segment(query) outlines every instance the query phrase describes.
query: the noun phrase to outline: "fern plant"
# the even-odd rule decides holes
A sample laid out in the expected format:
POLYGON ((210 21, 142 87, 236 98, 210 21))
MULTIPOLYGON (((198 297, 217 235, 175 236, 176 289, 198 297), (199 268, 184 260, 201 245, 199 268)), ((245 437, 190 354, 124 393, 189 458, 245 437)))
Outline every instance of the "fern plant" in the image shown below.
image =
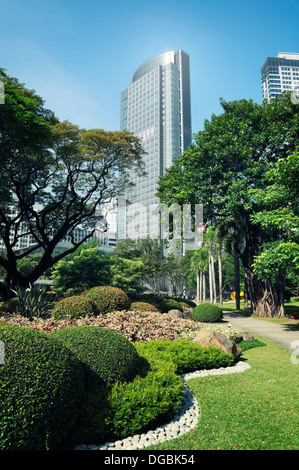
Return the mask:
POLYGON ((24 289, 17 286, 13 292, 17 295, 18 299, 18 303, 16 307, 16 312, 23 316, 28 318, 45 316, 45 315, 52 306, 53 301, 51 296, 46 293, 47 287, 40 288, 39 286, 30 284, 30 286, 28 289, 24 289))

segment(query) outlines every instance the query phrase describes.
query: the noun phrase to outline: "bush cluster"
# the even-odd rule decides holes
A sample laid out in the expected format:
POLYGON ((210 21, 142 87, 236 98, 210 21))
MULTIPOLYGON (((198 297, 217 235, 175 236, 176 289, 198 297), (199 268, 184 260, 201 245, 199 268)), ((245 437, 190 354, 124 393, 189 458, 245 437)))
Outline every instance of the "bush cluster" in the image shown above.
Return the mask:
MULTIPOLYGON (((47 333, 36 331, 37 323, 25 318, 27 327, 20 327, 0 324, 0 340, 4 341, 7 352, 4 366, 0 366, 0 420, 1 424, 0 449, 52 449, 60 443, 104 442, 111 438, 122 438, 135 433, 143 432, 155 426, 169 421, 181 404, 184 392, 183 382, 178 374, 197 369, 206 369, 230 366, 235 358, 216 348, 202 348, 185 339, 176 340, 176 336, 180 331, 197 327, 195 322, 173 318, 156 312, 142 312, 133 310, 109 313, 92 317, 65 319, 48 319, 54 329, 47 333)), ((71 306, 75 298, 68 298, 71 306)))
POLYGON ((123 438, 136 433, 144 432, 154 426, 167 422, 174 414, 181 404, 184 393, 183 384, 179 376, 175 374, 173 364, 160 361, 151 361, 149 372, 144 376, 136 376, 131 383, 117 382, 110 390, 103 387, 86 394, 77 425, 73 435, 78 442, 104 442, 110 439, 123 438))
POLYGON ((129 298, 125 292, 121 289, 116 287, 108 286, 101 286, 97 287, 94 287, 82 293, 86 298, 90 299, 95 303, 97 310, 99 314, 105 314, 112 311, 117 310, 128 310, 131 303, 129 298))
POLYGON ((132 302, 131 307, 130 305, 130 310, 134 310, 144 312, 158 312, 157 308, 153 305, 149 303, 145 302, 140 302, 136 301, 138 302, 132 302))
POLYGON ((123 382, 132 380, 137 374, 142 372, 143 363, 137 353, 132 343, 119 333, 105 328, 101 328, 93 326, 75 326, 73 327, 63 328, 51 334, 51 337, 56 339, 69 348, 76 356, 82 365, 84 372, 85 383, 87 390, 91 390, 96 387, 103 384, 110 386, 117 381, 123 382))
POLYGON ((151 427, 165 423, 173 416, 181 404, 184 392, 183 383, 178 374, 197 369, 225 367, 233 365, 234 361, 233 357, 216 348, 202 348, 186 340, 176 341, 150 341, 143 343, 136 343, 135 347, 139 355, 149 363, 150 369, 145 376, 136 376, 134 380, 129 383, 116 382, 110 390, 102 388, 95 390, 85 396, 84 404, 82 408, 75 433, 77 439, 84 442, 88 439, 94 441, 103 441, 113 438, 123 438, 131 434, 144 432, 151 427))
POLYGON ((55 341, 48 335, 25 327, 7 326, 0 325, 0 340, 4 343, 5 355, 4 364, 0 364, 0 421, 1 425, 0 450, 46 450, 54 446, 66 436, 77 418, 84 387, 83 370, 78 360, 65 346, 55 341))
POLYGON ((197 370, 210 369, 229 366, 234 364, 234 360, 232 356, 223 352, 222 350, 213 347, 205 348, 201 347, 186 339, 177 340, 153 341, 143 343, 137 343, 135 346, 140 355, 145 355, 148 359, 153 358, 158 358, 162 359, 168 363, 172 362, 175 366, 175 372, 178 374, 189 372, 193 370, 197 370))
POLYGON ((222 320, 223 316, 222 310, 219 306, 208 303, 198 304, 193 310, 192 315, 192 320, 200 322, 212 323, 219 322, 222 320))
POLYGON ((52 317, 57 320, 63 318, 70 318, 75 319, 85 317, 91 317, 97 315, 97 309, 95 303, 90 299, 82 295, 77 295, 75 296, 67 297, 57 302, 55 306, 52 311, 52 317))

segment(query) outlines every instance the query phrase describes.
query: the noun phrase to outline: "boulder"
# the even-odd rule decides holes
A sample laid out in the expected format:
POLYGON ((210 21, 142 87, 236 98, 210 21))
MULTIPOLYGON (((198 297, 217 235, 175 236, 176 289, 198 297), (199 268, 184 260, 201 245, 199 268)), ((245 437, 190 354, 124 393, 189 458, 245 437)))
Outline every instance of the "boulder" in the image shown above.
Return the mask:
POLYGON ((237 361, 241 354, 241 348, 233 341, 227 338, 224 334, 211 330, 203 330, 198 333, 198 335, 194 338, 193 342, 198 345, 204 347, 212 346, 220 349, 229 354, 235 355, 234 356, 237 361))
POLYGON ((181 311, 177 309, 172 309, 167 312, 168 316, 169 314, 174 316, 178 318, 186 319, 190 319, 192 316, 192 311, 187 310, 181 311))
POLYGON ((243 340, 252 341, 256 340, 256 339, 253 335, 248 332, 243 332, 242 334, 242 338, 243 340))

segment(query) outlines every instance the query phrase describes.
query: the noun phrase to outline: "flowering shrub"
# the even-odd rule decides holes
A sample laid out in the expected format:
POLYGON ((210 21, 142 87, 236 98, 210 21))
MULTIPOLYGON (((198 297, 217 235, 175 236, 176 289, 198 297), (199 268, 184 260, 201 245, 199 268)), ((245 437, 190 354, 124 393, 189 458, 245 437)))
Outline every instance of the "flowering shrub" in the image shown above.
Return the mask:
POLYGON ((153 312, 127 311, 119 311, 115 312, 111 312, 106 315, 101 315, 94 317, 88 317, 79 319, 69 318, 56 320, 53 318, 42 319, 37 317, 31 321, 21 316, 8 314, 0 318, 8 324, 23 326, 50 333, 59 329, 71 326, 82 325, 90 325, 104 327, 120 333, 132 341, 147 341, 153 339, 177 339, 182 333, 200 329, 198 324, 189 320, 177 318, 171 315, 157 313, 153 312))
POLYGON ((223 333, 231 340, 236 341, 242 336, 240 332, 224 325, 196 322, 190 320, 178 318, 168 314, 163 314, 152 312, 128 311, 120 311, 118 312, 111 312, 106 315, 100 315, 96 317, 89 317, 77 319, 73 319, 69 318, 56 320, 53 318, 36 318, 31 321, 24 317, 16 315, 6 314, 0 318, 0 323, 23 326, 50 333, 65 327, 80 325, 90 325, 109 328, 122 334, 132 341, 137 342, 155 340, 175 339, 184 338, 193 340, 200 330, 209 329, 223 333))

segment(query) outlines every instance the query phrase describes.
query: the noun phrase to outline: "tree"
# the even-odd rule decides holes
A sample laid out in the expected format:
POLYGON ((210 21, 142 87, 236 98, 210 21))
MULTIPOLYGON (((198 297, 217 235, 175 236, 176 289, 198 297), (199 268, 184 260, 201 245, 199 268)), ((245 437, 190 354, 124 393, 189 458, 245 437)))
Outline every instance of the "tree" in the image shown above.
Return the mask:
POLYGON ((51 276, 53 283, 53 290, 58 293, 65 293, 70 294, 77 293, 90 288, 109 284, 111 279, 110 269, 112 264, 111 255, 103 252, 97 247, 88 244, 85 248, 82 244, 77 251, 60 260, 55 266, 51 276))
POLYGON ((178 282, 182 279, 182 275, 180 263, 180 258, 171 253, 164 257, 162 261, 161 262, 161 273, 169 280, 171 288, 172 294, 176 295, 177 291, 177 286, 178 282))
POLYGON ((137 246, 139 251, 139 258, 142 262, 144 266, 144 276, 148 281, 152 281, 154 286, 154 292, 157 292, 158 282, 161 276, 161 265, 162 253, 161 244, 158 239, 153 239, 148 236, 148 237, 141 239, 137 242, 137 246))
POLYGON ((141 284, 144 271, 144 267, 143 263, 139 260, 134 260, 117 257, 111 267, 111 272, 112 276, 111 285, 122 289, 129 295, 135 295, 141 292, 142 288, 141 284))
POLYGON ((134 168, 138 174, 144 174, 143 151, 139 138, 126 131, 118 132, 105 131, 100 129, 84 130, 68 122, 59 123, 52 112, 45 109, 43 101, 36 93, 27 89, 15 79, 11 78, 1 69, 0 78, 5 84, 5 105, 0 106, 0 156, 1 160, 0 179, 1 186, 0 197, 0 236, 5 248, 5 256, 0 256, 0 265, 7 271, 6 280, 0 286, 0 294, 6 299, 8 290, 16 286, 26 287, 36 281, 45 271, 93 236, 99 217, 97 212, 100 205, 109 201, 129 184, 129 170, 134 168), (38 250, 44 252, 40 262, 25 276, 20 273, 17 265, 19 260, 38 250), (55 254, 55 249, 65 235, 71 236, 71 247, 66 251, 55 254), (16 250, 21 239, 30 234, 33 243, 21 252, 16 250), (89 232, 79 241, 75 240, 74 231, 78 228, 90 228, 89 232))
POLYGON ((194 251, 191 260, 191 268, 196 274, 196 293, 197 291, 196 298, 197 302, 202 303, 200 302, 205 302, 206 296, 205 277, 208 267, 209 263, 208 258, 209 260, 209 254, 206 245, 199 249, 194 251))
MULTIPOLYGON (((260 199, 263 209, 251 216, 252 222, 263 227, 264 230, 270 230, 272 241, 262 246, 262 253, 256 256, 254 264, 254 271, 258 277, 268 284, 271 279, 275 279, 275 282, 283 282, 288 273, 294 274, 297 278, 297 287, 299 276, 299 157, 299 153, 297 152, 279 160, 267 174, 266 177, 271 184, 263 190, 253 190, 255 197, 260 199)), ((283 290, 281 290, 279 295, 283 295, 283 290)))
POLYGON ((115 257, 117 257, 129 259, 135 259, 140 257, 141 253, 140 249, 137 245, 137 241, 130 238, 126 238, 118 242, 115 247, 113 253, 115 257))
MULTIPOLYGON (((289 151, 294 151, 299 144, 299 107, 291 102, 290 94, 282 94, 270 102, 259 105, 250 100, 243 100, 228 102, 220 100, 224 112, 218 116, 213 115, 210 121, 205 121, 204 130, 199 132, 195 139, 196 145, 192 146, 182 154, 166 172, 165 176, 160 179, 158 193, 162 203, 169 205, 177 203, 181 206, 185 203, 194 204, 203 204, 205 221, 213 225, 226 227, 227 232, 231 233, 235 243, 235 250, 243 265, 250 293, 252 313, 259 316, 283 316, 283 306, 280 301, 274 303, 267 294, 269 287, 256 274, 253 269, 254 258, 258 255, 262 244, 270 240, 268 232, 261 226, 253 223, 251 216, 259 210, 260 203, 252 194, 251 189, 263 189, 269 184, 265 177, 266 173, 279 158, 284 158, 289 151)), ((270 289, 277 292, 282 288, 280 283, 274 282, 270 289)))

